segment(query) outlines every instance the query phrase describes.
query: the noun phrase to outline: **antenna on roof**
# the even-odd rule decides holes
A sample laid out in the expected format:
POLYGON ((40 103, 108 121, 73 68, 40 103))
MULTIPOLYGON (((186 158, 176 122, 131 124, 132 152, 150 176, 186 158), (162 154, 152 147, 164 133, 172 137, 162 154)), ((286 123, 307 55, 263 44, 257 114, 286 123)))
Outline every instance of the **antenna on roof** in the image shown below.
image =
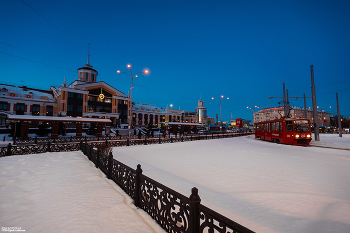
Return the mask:
POLYGON ((89 62, 89 58, 90 54, 89 56, 90 43, 88 45, 88 57, 87 64, 90 65, 89 62))

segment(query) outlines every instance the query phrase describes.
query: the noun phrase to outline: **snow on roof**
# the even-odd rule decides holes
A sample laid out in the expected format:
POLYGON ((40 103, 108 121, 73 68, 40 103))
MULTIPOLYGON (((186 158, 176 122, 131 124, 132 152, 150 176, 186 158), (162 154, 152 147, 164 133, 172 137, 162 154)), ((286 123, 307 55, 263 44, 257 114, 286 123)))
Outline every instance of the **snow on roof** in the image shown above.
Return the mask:
POLYGON ((51 121, 70 122, 86 122, 105 123, 109 123, 113 122, 109 119, 91 118, 86 118, 66 117, 59 117, 45 116, 41 116, 23 115, 8 115, 8 119, 13 121, 17 120, 32 121, 51 121))
MULTIPOLYGON (((171 125, 185 125, 198 126, 202 126, 202 124, 198 123, 193 123, 179 122, 169 122, 166 124, 171 125)), ((164 124, 166 122, 160 122, 164 124)))
POLYGON ((11 92, 19 94, 19 98, 20 96, 21 95, 28 94, 33 96, 33 98, 42 96, 46 96, 49 100, 53 100, 54 99, 52 94, 51 91, 46 90, 42 90, 33 88, 31 88, 24 86, 22 87, 4 84, 0 84, 0 92, 11 92))

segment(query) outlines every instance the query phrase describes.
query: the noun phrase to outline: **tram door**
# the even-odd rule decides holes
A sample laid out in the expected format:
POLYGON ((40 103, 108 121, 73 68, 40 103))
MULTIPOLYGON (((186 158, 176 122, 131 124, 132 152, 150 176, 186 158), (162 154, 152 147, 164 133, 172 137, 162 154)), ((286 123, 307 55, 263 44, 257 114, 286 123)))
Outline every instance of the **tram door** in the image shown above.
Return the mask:
POLYGON ((265 130, 265 140, 271 141, 272 139, 271 134, 271 130, 270 123, 266 123, 265 126, 266 127, 265 130))

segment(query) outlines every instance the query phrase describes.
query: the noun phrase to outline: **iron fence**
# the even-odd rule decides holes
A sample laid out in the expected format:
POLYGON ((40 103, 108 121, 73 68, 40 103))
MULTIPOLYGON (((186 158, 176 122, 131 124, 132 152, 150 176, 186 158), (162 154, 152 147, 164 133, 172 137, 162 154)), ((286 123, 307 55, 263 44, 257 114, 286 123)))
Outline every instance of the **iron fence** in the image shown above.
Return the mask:
MULTIPOLYGON (((123 140, 119 138, 117 140, 112 137, 80 138, 76 139, 80 142, 67 141, 57 139, 53 138, 47 138, 46 141, 42 140, 41 142, 35 142, 35 140, 33 144, 22 144, 12 145, 10 144, 6 147, 0 147, 0 157, 12 155, 31 154, 50 152, 54 152, 75 151, 79 150, 79 143, 83 142, 88 143, 93 147, 97 147, 99 145, 104 144, 111 147, 130 146, 142 145, 159 144, 168 143, 183 142, 199 140, 219 139, 222 138, 234 137, 247 135, 252 133, 226 133, 224 134, 211 134, 193 135, 177 137, 165 137, 151 138, 133 139, 129 140, 129 138, 123 140)), ((25 142, 31 142, 30 140, 25 142)))
POLYGON ((49 142, 45 144, 37 144, 21 146, 8 144, 8 146, 4 147, 0 147, 0 157, 7 156, 16 155, 31 154, 35 154, 49 152, 59 152, 76 151, 80 150, 80 148, 79 143, 61 144, 56 144, 49 142))
MULTIPOLYGON (((111 136, 91 137, 87 136, 81 137, 64 137, 48 138, 50 137, 40 138, 36 137, 32 138, 16 138, 13 143, 15 145, 38 144, 45 144, 49 142, 52 143, 68 143, 77 142, 84 141, 82 142, 102 141, 106 141, 127 140, 129 137, 126 135, 119 135, 117 136, 111 136)), ((171 137, 167 136, 166 138, 158 136, 164 141, 168 141, 164 139, 176 141, 180 141, 179 140, 183 141, 198 140, 207 139, 222 138, 240 136, 244 135, 251 134, 250 132, 244 132, 240 133, 227 133, 205 134, 194 134, 178 136, 176 135, 171 137)), ((133 144, 131 145, 141 145, 140 141, 147 140, 157 139, 157 137, 148 137, 144 135, 140 138, 136 137, 132 138, 133 144)))
MULTIPOLYGON (((137 169, 135 170, 117 160, 113 159, 112 152, 108 156, 101 153, 99 149, 95 150, 91 144, 81 142, 80 147, 84 154, 94 163, 96 167, 101 169, 104 173, 125 191, 134 201, 135 206, 139 207, 149 214, 162 228, 171 233, 191 233, 214 232, 224 233, 228 232, 235 233, 254 233, 251 230, 200 204, 201 200, 198 194, 198 188, 193 188, 189 198, 180 193, 142 174, 141 164, 137 164, 137 169)), ((175 140, 182 140, 181 138, 175 140)))

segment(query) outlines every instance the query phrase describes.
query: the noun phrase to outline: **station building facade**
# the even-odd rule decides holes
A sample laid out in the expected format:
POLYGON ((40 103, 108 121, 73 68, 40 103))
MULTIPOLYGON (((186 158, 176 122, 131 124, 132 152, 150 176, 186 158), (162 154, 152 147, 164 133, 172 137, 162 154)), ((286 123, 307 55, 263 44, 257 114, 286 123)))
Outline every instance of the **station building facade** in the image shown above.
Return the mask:
POLYGON ((0 84, 0 125, 5 125, 6 123, 7 115, 23 115, 46 116, 57 116, 57 103, 51 91, 29 88, 25 86, 19 87, 11 85, 0 84))
POLYGON ((49 90, 44 90, 0 84, 0 124, 5 125, 7 115, 28 115, 51 116, 73 117, 110 119, 113 125, 126 125, 130 123, 137 126, 150 125, 156 125, 161 122, 173 122, 206 123, 206 109, 202 100, 198 101, 198 106, 194 112, 172 109, 167 107, 163 108, 151 104, 131 103, 131 98, 110 85, 102 81, 97 81, 98 72, 88 63, 81 68, 77 69, 78 74, 78 78, 68 85, 65 78, 61 86, 57 87, 51 86, 49 90))

